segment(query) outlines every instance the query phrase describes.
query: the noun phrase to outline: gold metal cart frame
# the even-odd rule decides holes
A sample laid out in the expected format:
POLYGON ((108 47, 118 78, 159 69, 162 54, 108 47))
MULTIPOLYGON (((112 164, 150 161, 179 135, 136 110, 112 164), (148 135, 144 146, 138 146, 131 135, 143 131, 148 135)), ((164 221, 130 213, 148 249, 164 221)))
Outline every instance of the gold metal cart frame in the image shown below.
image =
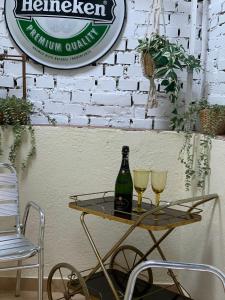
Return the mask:
MULTIPOLYGON (((156 208, 152 203, 143 203, 143 207, 148 211, 140 215, 134 213, 126 214, 113 210, 114 202, 114 197, 112 196, 112 192, 104 192, 102 193, 95 193, 79 195, 76 195, 69 197, 74 201, 69 203, 69 207, 76 210, 81 211, 80 220, 85 233, 96 256, 98 263, 86 277, 84 278, 86 282, 101 268, 116 300, 120 300, 121 297, 115 287, 105 265, 106 260, 111 257, 118 248, 133 231, 137 227, 145 229, 149 232, 150 237, 153 241, 153 245, 133 267, 132 269, 140 263, 147 259, 148 256, 156 249, 164 261, 167 260, 160 245, 171 232, 177 227, 201 221, 201 214, 202 210, 198 208, 201 204, 214 199, 218 199, 218 194, 213 194, 180 200, 172 202, 167 202, 159 207, 156 208), (104 257, 101 257, 94 241, 86 224, 85 219, 86 215, 94 215, 106 219, 120 222, 131 225, 129 228, 107 253, 106 253, 104 257), (156 231, 165 231, 165 233, 157 240, 153 232, 156 231), (162 208, 166 214, 160 215, 154 214, 162 208), (180 209, 172 208, 172 207, 177 207, 180 209), (185 205, 189 203, 190 206, 185 205)), ((184 296, 182 299, 191 299, 185 297, 182 289, 174 273, 171 269, 167 269, 180 295, 184 296)), ((137 203, 133 203, 134 207, 137 203)))

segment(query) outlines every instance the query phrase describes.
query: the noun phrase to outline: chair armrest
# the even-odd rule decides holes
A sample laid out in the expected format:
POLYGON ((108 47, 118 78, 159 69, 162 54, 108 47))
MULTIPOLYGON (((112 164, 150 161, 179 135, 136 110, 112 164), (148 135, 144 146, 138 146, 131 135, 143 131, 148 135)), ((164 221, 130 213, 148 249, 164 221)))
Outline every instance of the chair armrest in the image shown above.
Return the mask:
POLYGON ((43 211, 40 207, 40 206, 35 203, 36 202, 31 201, 29 202, 28 202, 25 208, 25 209, 22 221, 22 228, 21 232, 24 236, 25 235, 27 223, 28 218, 30 211, 31 208, 35 210, 36 210, 39 215, 39 236, 38 243, 40 247, 43 247, 44 236, 45 220, 45 215, 43 211))

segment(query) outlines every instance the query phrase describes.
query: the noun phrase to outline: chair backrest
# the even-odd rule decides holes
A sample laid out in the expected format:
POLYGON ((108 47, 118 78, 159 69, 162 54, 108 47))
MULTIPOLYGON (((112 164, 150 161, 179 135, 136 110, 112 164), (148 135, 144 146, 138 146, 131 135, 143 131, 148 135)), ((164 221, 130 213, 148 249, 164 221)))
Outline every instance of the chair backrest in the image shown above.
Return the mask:
POLYGON ((18 184, 17 175, 15 169, 10 164, 4 163, 0 163, 0 234, 11 233, 15 232, 20 233, 20 227, 19 206, 19 201, 18 184))

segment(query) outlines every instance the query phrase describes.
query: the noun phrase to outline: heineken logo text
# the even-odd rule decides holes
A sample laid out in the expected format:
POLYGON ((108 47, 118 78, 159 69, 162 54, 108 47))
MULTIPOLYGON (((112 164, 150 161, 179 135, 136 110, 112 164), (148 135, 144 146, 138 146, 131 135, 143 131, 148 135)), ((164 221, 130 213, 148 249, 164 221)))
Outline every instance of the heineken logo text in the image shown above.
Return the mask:
POLYGON ((23 17, 30 18, 34 16, 39 17, 37 16, 67 17, 76 19, 80 19, 93 20, 97 22, 106 23, 113 23, 115 18, 114 14, 114 10, 116 5, 115 0, 106 0, 102 1, 96 0, 83 1, 75 0, 15 0, 16 3, 15 12, 16 17, 23 17))
POLYGON ((125 19, 126 7, 126 0, 0 0, 4 2, 6 23, 10 33, 15 42, 21 49, 25 53, 32 59, 44 65, 55 68, 64 69, 70 69, 83 67, 91 64, 101 58, 112 48, 122 31, 125 19))

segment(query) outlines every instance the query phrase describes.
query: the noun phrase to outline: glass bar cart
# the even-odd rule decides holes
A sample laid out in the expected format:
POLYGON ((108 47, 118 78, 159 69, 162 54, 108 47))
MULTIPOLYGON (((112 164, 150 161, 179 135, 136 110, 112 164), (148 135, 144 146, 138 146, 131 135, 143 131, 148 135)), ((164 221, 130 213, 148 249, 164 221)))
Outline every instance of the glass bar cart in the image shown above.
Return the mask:
MULTIPOLYGON (((126 289, 129 277, 133 269, 141 263, 147 261, 150 254, 156 249, 163 261, 167 260, 163 250, 161 244, 176 228, 201 221, 203 211, 199 206, 209 201, 218 199, 218 194, 213 194, 174 201, 163 202, 158 208, 148 198, 144 198, 143 207, 147 211, 143 214, 131 213, 125 213, 114 210, 114 199, 113 192, 107 191, 108 192, 95 193, 70 196, 71 201, 69 205, 70 208, 80 212, 80 220, 91 247, 98 261, 97 265, 92 269, 80 272, 73 266, 66 263, 60 263, 53 267, 48 277, 47 286, 49 300, 91 299, 116 300, 124 299, 126 289), (90 215, 113 221, 113 227, 118 222, 130 225, 126 232, 122 235, 109 251, 102 258, 85 219, 90 215), (150 247, 145 253, 131 245, 123 244, 127 237, 137 228, 141 228, 148 231, 151 240, 150 247), (161 232, 161 238, 156 238, 155 232, 161 232), (83 298, 76 298, 76 295, 83 295, 83 298), (156 214, 163 209, 164 214, 156 214)), ((168 267, 168 273, 172 279, 175 288, 173 290, 159 286, 153 283, 153 279, 152 268, 148 269, 140 273, 136 281, 132 299, 155 300, 180 300, 191 299, 185 292, 172 269, 168 267)), ((136 199, 132 205, 136 207, 136 199)))

